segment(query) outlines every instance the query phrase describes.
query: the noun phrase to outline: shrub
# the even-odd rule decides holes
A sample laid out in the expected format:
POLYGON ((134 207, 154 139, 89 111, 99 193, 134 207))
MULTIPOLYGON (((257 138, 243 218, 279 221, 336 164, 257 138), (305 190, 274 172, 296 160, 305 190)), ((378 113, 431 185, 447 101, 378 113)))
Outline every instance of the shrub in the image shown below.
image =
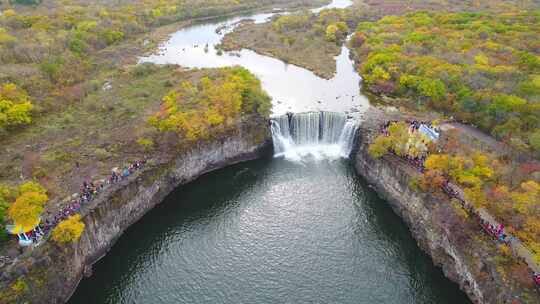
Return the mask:
POLYGON ((154 146, 154 142, 152 139, 144 138, 139 138, 137 141, 138 144, 143 147, 145 151, 147 151, 152 150, 154 146))
POLYGON ((42 194, 46 194, 48 192, 47 191, 43 186, 38 183, 33 181, 29 181, 22 184, 18 187, 19 193, 21 194, 29 192, 34 192, 42 194))
POLYGON ((55 242, 59 244, 74 243, 78 241, 84 230, 85 224, 81 221, 81 217, 78 213, 61 222, 53 229, 52 234, 52 238, 55 242))
POLYGON ((94 150, 94 154, 98 160, 104 160, 108 159, 111 155, 106 149, 100 148, 98 148, 94 150))
POLYGON ((5 218, 8 207, 8 205, 5 201, 4 202, 0 196, 0 243, 4 242, 3 241, 7 240, 8 236, 5 230, 5 218))
POLYGON ((154 64, 150 63, 143 63, 136 65, 133 69, 132 67, 131 72, 134 76, 138 77, 142 77, 147 76, 155 72, 156 68, 156 66, 154 64))
POLYGON ((368 153, 374 158, 380 158, 386 154, 391 146, 391 139, 388 137, 384 136, 380 136, 376 138, 376 140, 369 146, 368 151, 368 153))
POLYGON ((531 147, 536 151, 534 152, 540 153, 540 130, 538 130, 535 132, 530 134, 529 137, 529 143, 531 147))
POLYGON ((31 111, 33 107, 26 92, 20 89, 14 83, 4 83, 0 88, 0 130, 12 127, 31 123, 31 111))

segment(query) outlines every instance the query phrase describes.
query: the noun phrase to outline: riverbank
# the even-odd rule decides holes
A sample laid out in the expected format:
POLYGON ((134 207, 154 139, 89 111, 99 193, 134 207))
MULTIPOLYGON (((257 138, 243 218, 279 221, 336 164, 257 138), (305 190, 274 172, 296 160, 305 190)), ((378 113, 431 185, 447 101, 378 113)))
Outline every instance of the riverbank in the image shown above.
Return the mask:
POLYGON ((373 185, 377 192, 388 201, 394 212, 403 218, 420 247, 432 257, 434 264, 440 266, 448 278, 459 284, 461 289, 466 292, 473 302, 480 303, 538 303, 540 298, 534 289, 527 265, 513 257, 504 255, 500 245, 483 232, 474 218, 468 215, 460 205, 450 201, 448 197, 420 192, 411 186, 419 174, 417 170, 395 156, 387 155, 380 159, 373 159, 368 152, 369 145, 379 133, 379 127, 385 121, 406 118, 397 112, 387 113, 372 108, 366 115, 367 120, 363 123, 358 136, 358 151, 353 155, 356 171, 373 185))
MULTIPOLYGON (((135 142, 137 138, 146 136, 146 119, 148 114, 158 108, 162 97, 176 82, 198 78, 207 71, 188 71, 183 67, 163 67, 146 69, 136 65, 140 56, 156 50, 157 46, 174 32, 207 21, 245 14, 249 12, 268 12, 277 6, 295 9, 326 4, 327 0, 300 0, 288 2, 274 1, 253 8, 179 21, 174 23, 168 22, 161 26, 154 26, 143 32, 126 38, 86 56, 97 68, 87 75, 80 71, 78 75, 86 75, 83 80, 54 90, 52 97, 46 98, 34 93, 31 87, 45 83, 38 79, 43 76, 37 68, 23 67, 13 64, 5 64, 0 67, 0 75, 4 82, 8 79, 27 91, 34 104, 32 124, 18 130, 14 130, 11 135, 0 138, 2 145, 0 156, 0 183, 12 184, 21 179, 38 179, 49 191, 49 197, 56 198, 72 194, 88 176, 78 176, 82 171, 94 176, 100 169, 110 169, 110 164, 122 159, 140 157, 140 149, 135 142), (83 167, 76 170, 75 163, 79 163, 83 167), (40 74, 37 80, 32 73, 40 74), (21 72, 30 73, 20 77, 21 72)), ((40 94, 48 93, 49 88, 39 90, 40 94)))
POLYGON ((2 270, 0 303, 62 303, 68 299, 78 284, 84 273, 91 274, 91 265, 104 256, 127 228, 164 199, 177 186, 190 182, 204 173, 242 161, 258 158, 266 153, 269 146, 270 133, 265 119, 253 117, 242 122, 228 136, 199 143, 183 150, 174 158, 167 161, 163 160, 150 161, 145 169, 107 191, 81 211, 82 219, 86 227, 78 243, 61 248, 49 241, 17 258, 13 263, 2 270))

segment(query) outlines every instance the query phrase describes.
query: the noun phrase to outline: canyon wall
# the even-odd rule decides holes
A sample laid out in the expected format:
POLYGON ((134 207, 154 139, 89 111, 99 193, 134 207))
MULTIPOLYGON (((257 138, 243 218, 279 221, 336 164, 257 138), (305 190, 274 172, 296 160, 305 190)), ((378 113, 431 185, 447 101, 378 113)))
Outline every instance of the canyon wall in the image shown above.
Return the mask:
POLYGON ((75 244, 60 247, 50 240, 35 248, 29 249, 12 263, 3 269, 0 278, 0 303, 63 303, 70 297, 84 274, 91 275, 91 265, 104 256, 126 229, 163 200, 173 190, 180 185, 188 183, 205 173, 240 162, 258 158, 269 152, 271 137, 267 120, 260 118, 252 118, 243 122, 225 136, 200 142, 180 150, 174 160, 164 161, 156 161, 151 159, 143 169, 108 189, 97 198, 83 207, 81 214, 86 227, 79 241, 75 244))
POLYGON ((441 267, 446 277, 458 284, 474 303, 540 303, 540 298, 531 285, 532 281, 527 274, 520 279, 512 277, 512 271, 519 270, 526 274, 527 269, 523 262, 511 257, 503 257, 498 244, 481 230, 475 218, 469 215, 457 204, 452 202, 444 194, 424 193, 414 188, 414 180, 420 176, 416 169, 403 160, 393 155, 387 155, 380 159, 373 159, 368 152, 369 145, 379 133, 379 126, 386 120, 400 119, 399 114, 389 116, 373 109, 368 113, 367 118, 360 126, 357 139, 357 148, 352 157, 356 171, 372 185, 379 196, 383 197, 391 207, 406 223, 420 248, 432 258, 434 264, 441 267))

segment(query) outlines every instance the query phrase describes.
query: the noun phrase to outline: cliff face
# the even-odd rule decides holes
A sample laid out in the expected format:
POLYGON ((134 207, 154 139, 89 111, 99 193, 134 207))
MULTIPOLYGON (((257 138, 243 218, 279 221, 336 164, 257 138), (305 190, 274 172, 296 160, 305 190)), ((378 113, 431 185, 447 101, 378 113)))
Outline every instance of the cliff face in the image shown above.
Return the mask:
POLYGON ((378 194, 386 199, 392 208, 406 223, 420 247, 431 256, 435 264, 443 267, 444 274, 455 282, 459 283, 461 288, 466 292, 473 301, 483 303, 485 302, 483 292, 479 287, 473 275, 469 270, 466 259, 453 244, 446 233, 433 222, 432 205, 437 203, 415 193, 408 185, 410 180, 408 175, 388 162, 371 160, 363 148, 355 156, 355 170, 373 186, 378 194))
POLYGON ((68 247, 59 247, 50 240, 20 257, 11 265, 3 270, 0 280, 0 303, 64 303, 71 295, 84 273, 90 274, 92 265, 109 250, 126 229, 164 199, 175 187, 189 182, 207 172, 239 162, 256 158, 267 152, 270 142, 270 133, 265 119, 254 119, 254 120, 240 124, 237 129, 226 137, 210 140, 183 150, 174 161, 155 163, 150 162, 144 169, 108 190, 82 210, 81 215, 86 226, 79 242, 68 247), (21 280, 24 282, 22 290, 16 290, 14 283, 21 280))
MULTIPOLYGON (((357 173, 365 178, 375 189, 378 194, 387 200, 391 207, 406 223, 421 249, 431 256, 434 264, 441 267, 446 277, 458 284, 474 303, 540 303, 540 298, 529 283, 530 277, 526 276, 522 282, 512 276, 512 270, 526 271, 525 264, 511 257, 502 258, 497 244, 481 231, 474 218, 467 216, 464 210, 452 203, 445 196, 422 193, 414 190, 410 183, 419 174, 400 159, 393 156, 386 156, 380 159, 373 159, 368 153, 368 146, 379 133, 379 125, 383 121, 382 117, 369 117, 360 128, 358 136, 358 147, 353 156, 354 164, 357 173)), ((390 120, 398 117, 387 118, 383 120, 390 120)))

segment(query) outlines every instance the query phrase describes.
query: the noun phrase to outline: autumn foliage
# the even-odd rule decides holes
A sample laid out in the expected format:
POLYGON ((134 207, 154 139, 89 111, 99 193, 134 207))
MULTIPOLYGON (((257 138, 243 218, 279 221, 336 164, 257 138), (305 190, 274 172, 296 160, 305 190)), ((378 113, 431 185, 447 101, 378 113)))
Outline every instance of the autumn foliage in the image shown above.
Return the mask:
POLYGON ((43 211, 45 204, 48 200, 45 188, 35 182, 26 182, 19 186, 18 189, 14 189, 11 191, 15 192, 15 200, 9 207, 7 211, 7 216, 16 224, 25 227, 33 227, 43 211))
POLYGON ((78 214, 76 214, 59 223, 52 231, 52 238, 56 243, 60 244, 73 243, 78 241, 83 231, 84 231, 85 225, 81 220, 81 216, 78 214))
POLYGON ((360 61, 360 71, 366 84, 371 91, 388 95, 408 98, 410 105, 422 109, 433 109, 453 116, 460 120, 477 125, 484 130, 520 149, 540 152, 540 55, 539 51, 540 23, 538 12, 510 11, 503 13, 438 13, 416 12, 401 16, 387 16, 375 22, 360 22, 352 39, 351 44, 360 61))
POLYGON ((421 132, 409 132, 409 125, 404 122, 392 122, 388 128, 388 134, 386 135, 380 134, 369 147, 368 152, 372 157, 377 158, 384 156, 387 152, 392 152, 399 156, 405 157, 403 156, 417 157, 425 155, 428 151, 431 140, 421 132))
POLYGON ((31 123, 31 118, 30 111, 32 110, 33 106, 29 99, 28 95, 22 90, 12 83, 5 83, 0 86, 0 132, 5 131, 10 128, 31 123))
POLYGON ((148 122, 162 132, 171 131, 176 132, 188 141, 207 138, 225 131, 244 115, 256 114, 263 116, 269 115, 271 105, 269 96, 263 91, 259 80, 246 69, 238 67, 219 69, 215 74, 201 79, 199 83, 185 82, 181 83, 178 87, 169 93, 163 98, 161 111, 152 116, 148 122))
POLYGON ((475 151, 462 151, 461 153, 455 152, 451 154, 435 154, 428 157, 425 163, 426 171, 420 185, 424 191, 433 191, 440 186, 440 180, 448 180, 460 186, 464 190, 465 198, 477 208, 485 208, 516 234, 537 257, 540 263, 540 225, 537 220, 540 215, 538 204, 540 200, 540 182, 527 178, 513 188, 508 182, 516 179, 518 176, 500 176, 497 171, 505 172, 505 168, 492 156, 475 151))

